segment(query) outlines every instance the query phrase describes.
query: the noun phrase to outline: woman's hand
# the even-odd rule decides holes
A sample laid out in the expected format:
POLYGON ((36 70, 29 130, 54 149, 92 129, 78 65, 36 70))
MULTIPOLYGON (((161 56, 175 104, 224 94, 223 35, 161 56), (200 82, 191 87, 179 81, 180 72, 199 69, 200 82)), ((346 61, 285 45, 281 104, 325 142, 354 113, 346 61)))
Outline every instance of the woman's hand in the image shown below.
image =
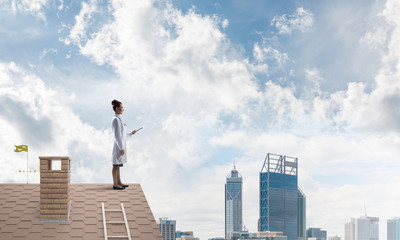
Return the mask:
POLYGON ((138 130, 133 130, 131 133, 132 135, 136 133, 137 131, 138 130))
POLYGON ((123 156, 125 152, 125 150, 124 149, 120 150, 121 157, 122 156, 123 156))

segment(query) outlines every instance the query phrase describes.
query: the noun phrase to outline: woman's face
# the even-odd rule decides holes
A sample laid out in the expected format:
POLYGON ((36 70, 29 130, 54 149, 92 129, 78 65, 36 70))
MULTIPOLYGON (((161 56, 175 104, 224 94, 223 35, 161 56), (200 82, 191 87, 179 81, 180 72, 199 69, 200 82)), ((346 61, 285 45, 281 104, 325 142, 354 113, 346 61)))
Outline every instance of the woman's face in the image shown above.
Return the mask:
POLYGON ((123 105, 121 102, 120 107, 117 107, 116 110, 116 114, 121 115, 124 111, 123 105))

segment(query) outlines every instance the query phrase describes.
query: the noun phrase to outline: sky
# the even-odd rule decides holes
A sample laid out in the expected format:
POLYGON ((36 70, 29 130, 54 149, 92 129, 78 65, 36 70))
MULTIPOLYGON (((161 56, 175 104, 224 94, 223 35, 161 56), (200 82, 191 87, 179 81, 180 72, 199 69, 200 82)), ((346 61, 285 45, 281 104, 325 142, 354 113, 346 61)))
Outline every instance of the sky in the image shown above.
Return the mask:
MULTIPOLYGON (((124 103, 125 112, 122 116, 129 129, 145 128, 129 139, 127 149, 128 163, 120 170, 123 182, 141 184, 155 218, 168 217, 177 221, 177 230, 192 231, 201 239, 224 236, 224 183, 234 164, 243 178, 243 222, 250 232, 257 231, 259 174, 267 152, 297 157, 299 165, 299 186, 307 197, 307 227, 319 227, 328 231, 328 236, 344 236, 344 224, 347 219, 366 214, 380 218, 380 239, 386 239, 386 219, 400 216, 400 160, 400 2, 396 0, 341 0, 329 1, 313 0, 277 1, 267 0, 191 1, 185 0, 155 1, 95 0, 77 1, 55 0, 0 0, 0 145, 1 183, 26 183, 26 175, 17 172, 26 168, 26 154, 14 152, 14 145, 29 144, 29 168, 39 170, 39 156, 54 155, 71 156, 71 183, 112 183, 111 156, 113 137, 111 130, 112 109, 111 100, 117 99, 124 103)), ((39 184, 39 174, 30 174, 30 182, 39 184)))

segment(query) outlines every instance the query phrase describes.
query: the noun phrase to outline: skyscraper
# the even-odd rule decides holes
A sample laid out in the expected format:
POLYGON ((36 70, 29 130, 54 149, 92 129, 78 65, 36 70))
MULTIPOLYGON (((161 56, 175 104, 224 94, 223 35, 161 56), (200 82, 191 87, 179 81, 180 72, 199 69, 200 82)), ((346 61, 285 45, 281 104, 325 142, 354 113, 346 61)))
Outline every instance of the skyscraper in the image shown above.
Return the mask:
POLYGON ((345 240, 379 240, 379 218, 377 217, 362 216, 358 218, 352 218, 349 222, 345 223, 345 240))
POLYGON ((225 191, 225 240, 231 240, 233 232, 238 232, 242 231, 242 176, 237 172, 235 165, 234 168, 226 178, 225 191))
POLYGON ((299 187, 298 190, 298 235, 298 239, 306 240, 307 239, 306 234, 306 197, 305 195, 299 187))
POLYGON ((372 240, 379 240, 379 219, 380 218, 376 217, 361 216, 361 217, 356 219, 355 224, 355 240, 363 240, 367 239, 372 240))
POLYGON ((287 240, 297 240, 298 234, 298 170, 297 158, 296 158, 268 153, 266 157, 260 173, 260 208, 259 231, 276 231, 283 232, 283 235, 287 236, 287 240))
POLYGON ((387 240, 400 240, 400 218, 396 217, 397 218, 392 218, 387 220, 387 240))
POLYGON ((348 240, 355 240, 355 219, 353 218, 351 219, 347 222, 345 224, 345 238, 343 239, 348 240))

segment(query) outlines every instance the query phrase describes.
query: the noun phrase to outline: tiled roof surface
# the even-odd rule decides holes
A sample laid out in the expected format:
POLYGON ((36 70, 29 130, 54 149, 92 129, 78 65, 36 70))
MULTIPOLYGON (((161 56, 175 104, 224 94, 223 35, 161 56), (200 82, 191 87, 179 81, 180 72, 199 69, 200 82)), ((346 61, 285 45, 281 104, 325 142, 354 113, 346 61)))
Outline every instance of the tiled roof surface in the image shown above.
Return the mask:
MULTIPOLYGON (((112 190, 112 185, 92 184, 70 184, 71 209, 69 222, 40 222, 40 184, 0 184, 0 240, 15 239, 83 239, 87 240, 96 239, 104 239, 104 233, 101 203, 103 201, 106 209, 121 209, 120 203, 123 203, 128 221, 132 239, 155 240, 163 240, 153 215, 140 185, 138 184, 132 184, 123 191, 112 190)), ((126 230, 125 225, 115 225, 107 224, 108 235, 126 235, 126 230)), ((107 221, 123 221, 123 217, 121 212, 106 212, 107 221)))

